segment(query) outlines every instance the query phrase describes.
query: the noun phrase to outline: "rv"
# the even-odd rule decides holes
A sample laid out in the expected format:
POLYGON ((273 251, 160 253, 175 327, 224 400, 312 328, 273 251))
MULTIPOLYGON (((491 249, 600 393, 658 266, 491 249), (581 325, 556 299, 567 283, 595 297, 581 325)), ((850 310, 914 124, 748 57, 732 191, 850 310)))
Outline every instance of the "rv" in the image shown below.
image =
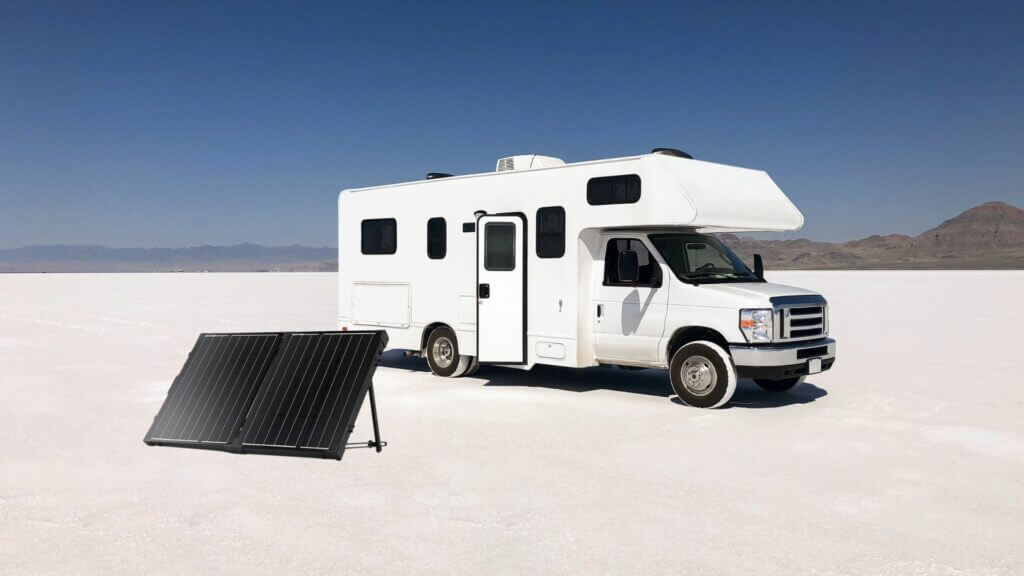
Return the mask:
POLYGON ((711 232, 786 231, 800 229, 804 217, 765 172, 696 160, 676 149, 655 149, 651 154, 567 164, 559 159, 535 154, 500 158, 494 172, 456 176, 429 174, 426 180, 342 191, 338 199, 338 320, 341 330, 376 328, 388 331, 388 347, 424 356, 434 374, 451 378, 473 373, 481 363, 528 369, 538 364, 578 368, 601 365, 667 369, 673 390, 689 406, 713 408, 728 403, 740 378, 750 378, 767 391, 794 389, 807 375, 830 369, 835 359, 836 342, 828 337, 828 306, 823 296, 803 289, 766 282, 758 255, 752 270, 711 232))

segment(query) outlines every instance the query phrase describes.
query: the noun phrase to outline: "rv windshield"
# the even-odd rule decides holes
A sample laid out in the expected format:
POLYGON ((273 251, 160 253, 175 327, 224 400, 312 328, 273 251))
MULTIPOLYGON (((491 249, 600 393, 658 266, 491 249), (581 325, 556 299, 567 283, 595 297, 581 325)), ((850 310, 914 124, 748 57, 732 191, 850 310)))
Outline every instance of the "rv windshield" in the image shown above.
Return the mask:
POLYGON ((670 233, 668 234, 650 234, 650 239, 674 273, 681 281, 692 283, 757 282, 761 281, 731 250, 715 237, 697 233, 670 233))

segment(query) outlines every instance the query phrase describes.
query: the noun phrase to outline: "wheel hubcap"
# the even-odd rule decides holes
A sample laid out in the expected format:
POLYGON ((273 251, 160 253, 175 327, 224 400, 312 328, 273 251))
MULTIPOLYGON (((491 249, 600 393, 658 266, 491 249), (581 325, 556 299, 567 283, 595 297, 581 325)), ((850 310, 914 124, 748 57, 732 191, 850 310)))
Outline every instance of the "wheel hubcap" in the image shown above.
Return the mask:
POLYGON ((446 368, 450 366, 454 359, 454 346, 450 339, 446 337, 441 337, 434 341, 432 349, 432 355, 435 362, 440 368, 446 368))
POLYGON ((705 396, 713 390, 717 381, 717 373, 711 361, 705 357, 697 355, 689 358, 684 361, 680 369, 681 382, 688 392, 697 396, 705 396))

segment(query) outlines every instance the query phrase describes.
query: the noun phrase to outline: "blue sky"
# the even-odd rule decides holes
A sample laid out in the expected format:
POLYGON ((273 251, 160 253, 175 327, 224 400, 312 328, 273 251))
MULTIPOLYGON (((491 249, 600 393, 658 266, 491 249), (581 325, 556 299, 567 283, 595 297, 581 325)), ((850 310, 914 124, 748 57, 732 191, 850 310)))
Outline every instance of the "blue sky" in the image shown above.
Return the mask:
POLYGON ((0 3, 0 247, 57 243, 156 246, 241 243, 335 245, 335 196, 338 189, 419 179, 428 171, 466 173, 492 170, 496 157, 535 152, 574 161, 647 152, 656 145, 682 148, 700 159, 765 169, 804 212, 807 223, 799 236, 836 241, 889 232, 916 234, 978 203, 997 199, 1024 207, 1024 2, 820 3, 628 3, 550 6, 540 3, 465 3, 441 7, 420 3, 28 2, 0 3))

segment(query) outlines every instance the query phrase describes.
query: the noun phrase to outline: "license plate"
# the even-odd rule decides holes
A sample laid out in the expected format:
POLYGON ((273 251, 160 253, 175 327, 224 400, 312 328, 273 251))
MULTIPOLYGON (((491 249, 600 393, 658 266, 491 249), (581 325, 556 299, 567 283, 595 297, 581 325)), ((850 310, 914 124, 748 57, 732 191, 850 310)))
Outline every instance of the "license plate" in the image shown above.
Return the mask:
POLYGON ((820 358, 816 358, 808 360, 808 374, 814 374, 822 372, 822 362, 820 358))

